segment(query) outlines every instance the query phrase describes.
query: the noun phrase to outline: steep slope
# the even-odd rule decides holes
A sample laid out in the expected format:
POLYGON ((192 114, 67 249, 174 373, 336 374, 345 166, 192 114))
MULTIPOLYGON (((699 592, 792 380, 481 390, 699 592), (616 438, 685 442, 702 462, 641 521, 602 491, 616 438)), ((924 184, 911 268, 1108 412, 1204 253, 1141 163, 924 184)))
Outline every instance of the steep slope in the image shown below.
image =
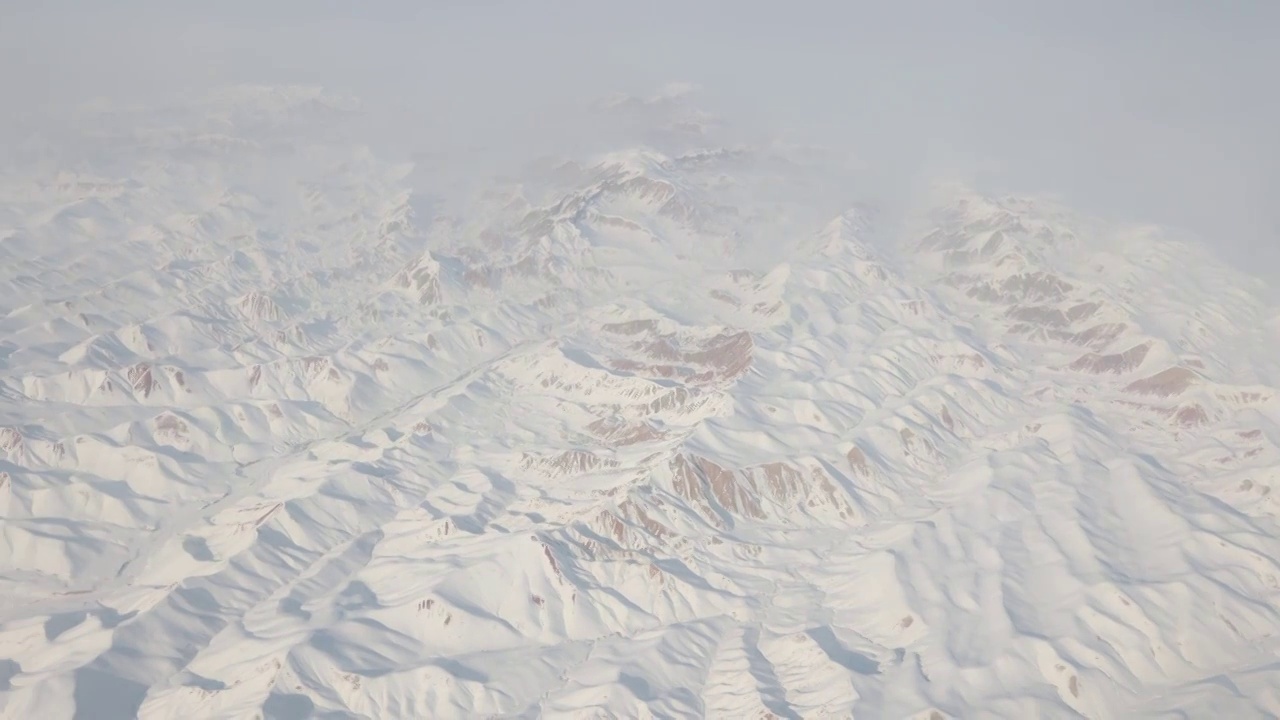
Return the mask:
POLYGON ((406 187, 410 172, 324 130, 355 105, 312 89, 243 88, 140 115, 89 119, 105 144, 92 172, 11 167, 3 184, 0 373, 0 708, 11 717, 1179 717, 1267 717, 1280 712, 1280 536, 1277 532, 1276 315, 1256 283, 1155 229, 1112 227, 1038 199, 986 197, 967 188, 945 187, 905 237, 866 204, 834 211, 803 191, 831 176, 820 157, 780 145, 722 147, 679 93, 607 101, 602 110, 644 129, 648 146, 556 163, 476 197, 426 201, 406 187))

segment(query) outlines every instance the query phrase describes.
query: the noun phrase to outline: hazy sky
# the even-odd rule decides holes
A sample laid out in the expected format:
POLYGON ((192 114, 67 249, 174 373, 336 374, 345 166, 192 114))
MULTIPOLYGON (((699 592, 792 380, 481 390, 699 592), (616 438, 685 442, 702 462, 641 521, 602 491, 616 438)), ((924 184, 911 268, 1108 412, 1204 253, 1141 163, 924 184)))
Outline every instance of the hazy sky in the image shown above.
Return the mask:
POLYGON ((1280 278, 1280 94, 1279 3, 1188 0, 923 2, 595 1, 339 2, 335 0, 233 0, 216 3, 134 0, 108 3, 8 0, 0 8, 0 83, 17 99, 4 111, 10 121, 99 95, 141 97, 222 82, 312 82, 354 92, 382 108, 397 137, 424 148, 500 143, 516 148, 554 147, 585 100, 615 91, 642 92, 677 79, 701 85, 708 105, 742 124, 786 130, 792 138, 854 149, 875 165, 907 174, 941 168, 966 173, 1003 188, 1058 192, 1086 209, 1120 218, 1186 226, 1220 247, 1230 258, 1280 278))

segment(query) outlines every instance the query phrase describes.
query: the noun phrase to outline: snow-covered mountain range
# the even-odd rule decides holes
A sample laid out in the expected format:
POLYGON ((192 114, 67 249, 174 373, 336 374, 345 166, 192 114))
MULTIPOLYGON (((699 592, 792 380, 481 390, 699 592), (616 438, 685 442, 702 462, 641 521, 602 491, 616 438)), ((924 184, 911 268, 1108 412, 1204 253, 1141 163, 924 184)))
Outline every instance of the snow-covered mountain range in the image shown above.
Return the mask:
POLYGON ((1280 359, 1280 317, 1260 282, 1219 262, 1205 247, 1150 228, 1101 223, 1043 198, 991 197, 960 185, 938 185, 905 219, 854 197, 831 213, 830 158, 808 147, 718 142, 719 123, 676 91, 597 104, 638 139, 607 154, 553 159, 463 198, 421 197, 411 180, 432 169, 377 155, 333 128, 359 104, 315 89, 242 87, 161 107, 93 110, 72 147, 28 152, 0 169, 0 715, 16 718, 423 718, 448 717, 983 718, 1274 717, 1280 713, 1280 359))

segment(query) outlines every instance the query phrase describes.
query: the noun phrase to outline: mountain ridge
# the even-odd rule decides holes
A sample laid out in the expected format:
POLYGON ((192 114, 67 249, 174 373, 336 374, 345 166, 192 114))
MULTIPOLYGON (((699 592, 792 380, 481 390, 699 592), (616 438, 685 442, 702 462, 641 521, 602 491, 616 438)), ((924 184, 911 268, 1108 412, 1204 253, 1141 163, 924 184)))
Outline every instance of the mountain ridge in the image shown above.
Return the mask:
POLYGON ((0 378, 1 644, 10 660, 0 697, 6 716, 204 716, 797 717, 1175 717, 1179 713, 1264 717, 1275 712, 1280 591, 1276 455, 1275 312, 1254 281, 1154 229, 1106 225, 1039 198, 996 197, 943 185, 917 231, 903 236, 867 202, 825 215, 798 189, 827 180, 823 157, 774 145, 713 145, 712 128, 662 147, 670 123, 694 113, 684 91, 604 108, 629 123, 661 129, 627 149, 555 163, 478 196, 418 205, 406 167, 332 135, 331 114, 356 108, 316 93, 254 89, 168 107, 155 126, 125 132, 125 144, 84 177, 59 170, 54 184, 5 168, 0 378), (231 141, 205 153, 210 124, 231 141), (269 140, 280 162, 265 170, 260 147, 269 140), (302 132, 319 102, 318 131, 302 132))

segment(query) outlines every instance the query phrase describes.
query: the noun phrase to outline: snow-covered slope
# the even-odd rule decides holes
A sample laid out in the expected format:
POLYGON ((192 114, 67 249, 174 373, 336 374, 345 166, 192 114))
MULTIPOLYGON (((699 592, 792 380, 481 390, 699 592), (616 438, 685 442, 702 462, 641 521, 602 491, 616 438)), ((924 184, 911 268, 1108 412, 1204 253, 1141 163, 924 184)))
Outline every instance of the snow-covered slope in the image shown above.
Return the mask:
POLYGON ((237 717, 893 717, 1274 717, 1280 709, 1280 577, 1277 316, 1256 282, 1158 229, 1109 226, 1039 199, 995 198, 944 185, 905 231, 866 204, 828 208, 822 155, 780 145, 723 147, 681 94, 611 99, 599 108, 647 129, 643 146, 545 163, 474 198, 431 199, 412 194, 412 169, 347 141, 334 125, 359 106, 310 88, 239 88, 166 108, 97 113, 74 151, 30 157, 0 169, 0 710, 12 718, 237 717))

